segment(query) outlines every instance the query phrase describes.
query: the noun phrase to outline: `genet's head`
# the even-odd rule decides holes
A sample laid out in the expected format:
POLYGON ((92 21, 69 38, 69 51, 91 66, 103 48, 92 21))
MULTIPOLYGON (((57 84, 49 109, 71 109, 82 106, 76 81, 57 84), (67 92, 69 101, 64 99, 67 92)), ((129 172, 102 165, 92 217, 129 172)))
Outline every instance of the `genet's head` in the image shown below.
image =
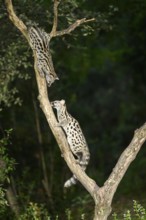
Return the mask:
POLYGON ((51 106, 56 109, 59 110, 63 108, 66 108, 65 100, 59 100, 61 101, 57 100, 52 102, 51 101, 51 106))

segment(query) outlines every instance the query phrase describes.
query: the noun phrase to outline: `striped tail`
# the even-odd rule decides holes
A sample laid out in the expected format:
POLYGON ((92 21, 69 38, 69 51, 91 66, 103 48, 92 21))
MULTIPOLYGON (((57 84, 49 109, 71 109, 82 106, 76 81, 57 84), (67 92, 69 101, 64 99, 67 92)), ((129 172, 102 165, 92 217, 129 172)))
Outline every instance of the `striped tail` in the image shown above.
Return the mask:
MULTIPOLYGON (((82 156, 82 160, 78 161, 78 162, 80 165, 83 171, 84 170, 85 171, 90 159, 90 154, 91 153, 87 152, 82 156)), ((77 179, 75 175, 72 176, 72 177, 65 182, 64 187, 67 188, 71 187, 71 186, 76 184, 78 180, 77 179)))
POLYGON ((71 187, 71 186, 76 184, 77 183, 77 179, 75 175, 72 176, 72 177, 65 182, 64 187, 67 188, 71 187))

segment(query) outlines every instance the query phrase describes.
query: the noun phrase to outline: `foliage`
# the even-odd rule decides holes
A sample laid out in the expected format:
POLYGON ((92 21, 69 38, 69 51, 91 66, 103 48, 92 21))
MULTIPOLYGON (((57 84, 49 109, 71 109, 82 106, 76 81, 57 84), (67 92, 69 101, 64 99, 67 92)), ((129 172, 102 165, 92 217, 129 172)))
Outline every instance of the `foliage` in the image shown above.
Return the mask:
POLYGON ((9 182, 9 177, 13 170, 14 170, 15 164, 15 160, 9 156, 7 147, 10 143, 10 135, 12 131, 12 129, 10 129, 5 132, 5 138, 4 136, 1 140, 0 138, 0 208, 0 213, 1 217, 3 214, 5 217, 5 213, 8 207, 8 203, 6 197, 6 190, 4 185, 9 182))
POLYGON ((137 219, 142 219, 146 218, 146 211, 144 207, 135 200, 133 200, 133 208, 135 215, 137 219))
MULTIPOLYGON (((133 210, 131 211, 132 210, 127 210, 123 215, 122 219, 127 220, 145 220, 146 218, 146 209, 139 203, 135 200, 133 200, 133 210)), ((121 217, 120 219, 116 213, 114 213, 113 216, 113 220, 117 220, 121 219, 121 217)))
POLYGON ((2 213, 3 211, 8 204, 8 203, 5 197, 5 191, 0 185, 0 205, 1 207, 0 212, 2 215, 1 211, 2 213))
POLYGON ((25 220, 29 219, 36 220, 40 220, 44 219, 45 220, 50 220, 50 216, 49 218, 47 211, 43 206, 44 205, 39 205, 35 203, 31 202, 30 202, 28 206, 24 212, 24 213, 19 216, 19 220, 25 220))
POLYGON ((28 62, 28 58, 30 55, 28 51, 25 51, 27 46, 22 44, 22 40, 18 39, 17 43, 13 42, 8 45, 7 48, 5 45, 4 49, 2 46, 1 52, 2 56, 0 60, 0 72, 1 70, 0 77, 0 104, 4 104, 9 107, 13 104, 17 104, 21 105, 23 103, 18 95, 18 89, 16 86, 16 82, 17 80, 20 84, 22 80, 26 80, 30 78, 30 77, 27 72, 28 68, 32 65, 28 62))
POLYGON ((7 130, 5 135, 6 135, 5 137, 0 140, 0 169, 1 167, 0 172, 0 181, 2 184, 5 180, 9 181, 8 175, 14 170, 15 164, 15 160, 12 158, 10 158, 7 152, 7 148, 6 148, 10 142, 9 142, 11 131, 12 133, 12 129, 8 130, 7 130))

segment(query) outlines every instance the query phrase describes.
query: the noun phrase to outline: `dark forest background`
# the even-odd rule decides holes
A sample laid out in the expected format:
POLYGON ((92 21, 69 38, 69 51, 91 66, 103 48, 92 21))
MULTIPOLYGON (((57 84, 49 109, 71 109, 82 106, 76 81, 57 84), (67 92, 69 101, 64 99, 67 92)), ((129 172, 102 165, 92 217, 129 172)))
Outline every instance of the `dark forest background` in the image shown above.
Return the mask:
MULTIPOLYGON (((106 0, 66 1, 61 1, 59 15, 59 29, 63 28, 77 18, 88 17, 96 17, 98 21, 78 28, 71 35, 55 39, 51 45, 52 53, 55 69, 60 79, 53 84, 48 90, 50 100, 65 99, 68 110, 79 122, 87 140, 91 154, 91 160, 87 170, 88 175, 95 179, 99 185, 102 185, 110 173, 121 153, 131 141, 135 129, 141 126, 146 120, 146 1, 140 0, 130 0, 122 1, 106 0)), ((79 184, 67 190, 63 189, 64 182, 72 175, 62 157, 59 149, 40 108, 37 98, 38 94, 33 65, 32 52, 26 41, 20 33, 13 25, 8 18, 4 2, 0 0, 0 101, 1 105, 0 112, 0 131, 1 141, 1 147, 5 146, 7 150, 7 156, 15 159, 14 168, 8 171, 5 180, 0 182, 5 190, 9 183, 13 184, 22 214, 30 206, 39 211, 45 210, 52 216, 60 215, 60 219, 65 219, 67 209, 74 213, 74 219, 80 219, 81 212, 92 216, 92 200, 83 187, 79 184), (42 182, 44 178, 44 169, 43 162, 45 162, 49 194, 45 189, 42 182), (8 129, 12 129, 10 133, 7 139, 8 129)), ((115 196, 114 205, 119 204, 119 208, 125 207, 129 200, 137 199, 146 203, 146 146, 144 145, 138 156, 129 169, 121 183, 115 196)), ((16 12, 26 24, 36 23, 48 32, 50 31, 53 17, 52 8, 52 1, 43 0, 39 1, 15 0, 14 4, 16 12)), ((1 219, 13 219, 14 216, 9 207, 1 208, 1 219)))

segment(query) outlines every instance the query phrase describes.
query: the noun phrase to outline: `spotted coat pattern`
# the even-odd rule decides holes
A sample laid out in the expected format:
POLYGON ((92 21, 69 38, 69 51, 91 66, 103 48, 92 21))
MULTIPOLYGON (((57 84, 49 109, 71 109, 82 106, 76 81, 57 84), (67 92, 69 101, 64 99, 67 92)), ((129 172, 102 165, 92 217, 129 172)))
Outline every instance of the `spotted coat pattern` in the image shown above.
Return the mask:
MULTIPOLYGON (((64 130, 67 138, 68 143, 72 152, 75 156, 77 159, 77 163, 81 166, 83 170, 85 170, 89 162, 90 156, 89 149, 86 141, 80 126, 77 120, 70 115, 67 111, 64 99, 60 101, 55 101, 51 103, 53 108, 55 108, 57 111, 57 116, 59 124, 64 130)), ((66 181, 64 186, 66 187, 70 187, 71 185, 76 184, 77 180, 74 174, 73 177, 66 181)))
POLYGON ((49 34, 48 34, 43 30, 37 27, 29 27, 28 29, 29 39, 32 50, 33 50, 36 57, 36 62, 37 68, 41 76, 46 78, 46 79, 48 86, 52 86, 51 85, 54 81, 59 79, 54 69, 52 58, 49 47, 49 40, 50 42, 49 34))

